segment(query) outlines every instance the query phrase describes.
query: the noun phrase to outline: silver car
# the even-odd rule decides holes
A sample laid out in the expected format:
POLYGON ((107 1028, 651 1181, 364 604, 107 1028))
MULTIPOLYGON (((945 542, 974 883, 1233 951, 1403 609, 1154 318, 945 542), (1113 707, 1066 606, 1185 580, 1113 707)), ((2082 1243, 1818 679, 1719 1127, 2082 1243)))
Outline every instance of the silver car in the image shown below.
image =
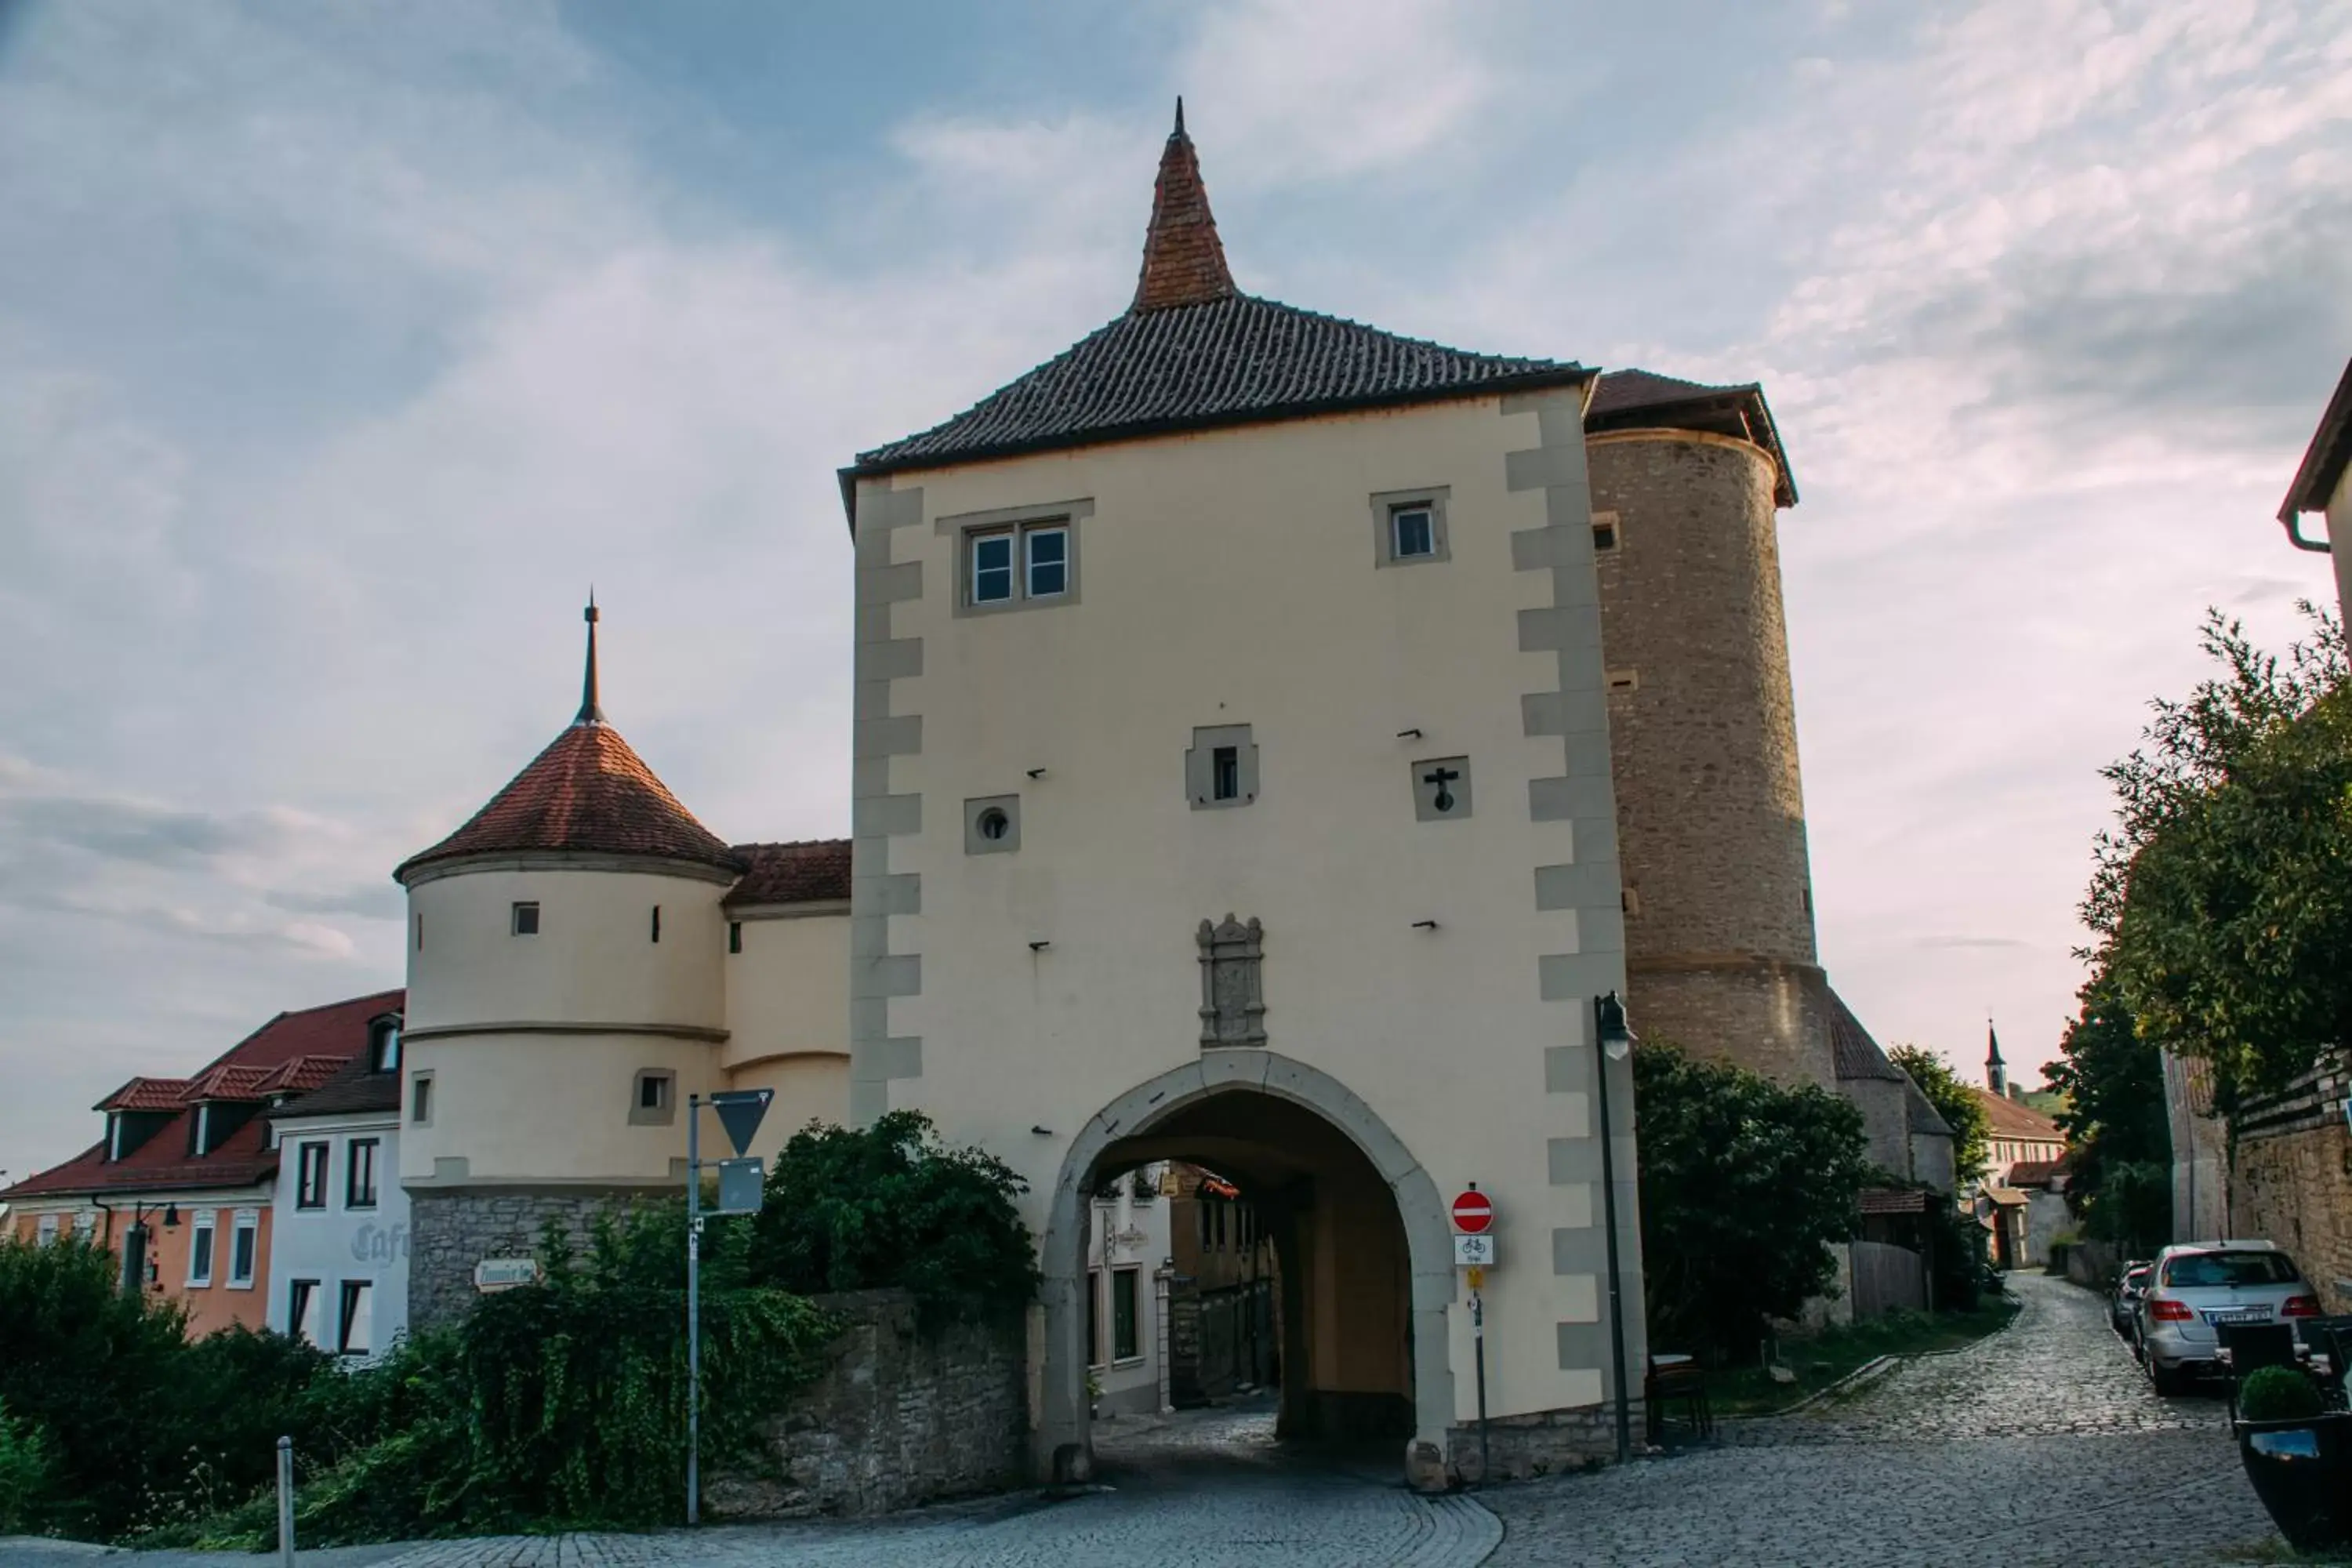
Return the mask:
POLYGON ((2192 1375, 2218 1372, 2219 1326, 2227 1323, 2294 1323, 2320 1314, 2319 1300, 2286 1253, 2265 1241, 2224 1241, 2168 1247, 2158 1253, 2136 1314, 2140 1341, 2149 1374, 2158 1394, 2179 1393, 2192 1375))

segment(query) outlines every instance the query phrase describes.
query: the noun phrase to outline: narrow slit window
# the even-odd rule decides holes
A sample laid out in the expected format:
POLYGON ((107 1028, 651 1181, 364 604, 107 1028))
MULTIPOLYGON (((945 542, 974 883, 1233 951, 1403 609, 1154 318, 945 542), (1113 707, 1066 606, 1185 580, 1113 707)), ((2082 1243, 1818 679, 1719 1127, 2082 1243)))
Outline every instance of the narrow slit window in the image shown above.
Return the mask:
POLYGON ((419 1125, 429 1124, 431 1120, 433 1079, 420 1074, 411 1080, 411 1122, 419 1125))
POLYGON ((728 934, 728 952, 731 954, 740 954, 742 951, 742 921, 737 921, 729 922, 728 934))
POLYGON ((656 905, 651 908, 650 931, 650 942, 657 944, 661 939, 661 906, 656 905))
POLYGON ((541 905, 534 901, 519 901, 511 904, 511 932, 518 936, 530 936, 538 934, 541 929, 541 905))
POLYGON ((414 939, 415 949, 421 952, 424 946, 424 920, 422 914, 418 913, 414 917, 415 933, 414 939))
POLYGON ((1054 597, 1066 593, 1068 583, 1068 531, 1058 526, 1029 529, 1024 535, 1027 570, 1026 595, 1032 598, 1054 597))
POLYGON ((971 601, 976 605, 1007 602, 1013 597, 1013 559, 1015 538, 1011 532, 975 535, 971 542, 971 601))
POLYGON ((1213 749, 1213 799, 1223 801, 1237 799, 1241 793, 1240 783, 1239 749, 1232 746, 1223 746, 1213 749))

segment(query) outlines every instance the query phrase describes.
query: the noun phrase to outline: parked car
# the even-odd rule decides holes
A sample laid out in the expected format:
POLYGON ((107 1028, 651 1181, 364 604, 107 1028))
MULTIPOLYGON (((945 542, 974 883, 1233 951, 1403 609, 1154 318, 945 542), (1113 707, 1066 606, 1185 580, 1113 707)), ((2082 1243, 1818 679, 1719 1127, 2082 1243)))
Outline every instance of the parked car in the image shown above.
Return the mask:
POLYGON ((2157 1392, 2165 1395, 2182 1392, 2190 1377, 2217 1373, 2220 1323, 2290 1323, 2320 1315, 2320 1301, 2289 1256, 2268 1241, 2221 1241, 2167 1247, 2156 1258, 2135 1317, 2145 1363, 2157 1392))
POLYGON ((2121 1270, 2111 1300, 2111 1326, 2126 1340, 2137 1342, 2138 1304, 2152 1273, 2153 1264, 2144 1261, 2126 1262, 2121 1270))

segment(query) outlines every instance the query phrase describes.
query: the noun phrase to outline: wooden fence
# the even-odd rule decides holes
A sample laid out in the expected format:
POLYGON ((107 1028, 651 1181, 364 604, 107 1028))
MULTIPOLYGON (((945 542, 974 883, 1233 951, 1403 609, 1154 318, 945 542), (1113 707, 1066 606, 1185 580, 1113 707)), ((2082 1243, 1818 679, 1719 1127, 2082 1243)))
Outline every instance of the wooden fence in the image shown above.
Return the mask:
POLYGON ((1923 1310, 1927 1305, 1922 1255, 1908 1248, 1887 1243, 1860 1240, 1852 1243, 1853 1314, 1857 1321, 1875 1317, 1898 1309, 1923 1310))

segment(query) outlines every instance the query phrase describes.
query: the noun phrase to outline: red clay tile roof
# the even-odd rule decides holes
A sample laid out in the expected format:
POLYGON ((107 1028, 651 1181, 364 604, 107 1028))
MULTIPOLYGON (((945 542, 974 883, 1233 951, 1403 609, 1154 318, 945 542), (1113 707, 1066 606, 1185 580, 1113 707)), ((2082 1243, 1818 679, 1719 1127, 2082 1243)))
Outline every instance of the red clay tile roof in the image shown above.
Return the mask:
POLYGON ((2051 1118, 2026 1105, 1972 1085, 1970 1089, 1986 1109, 1992 1137, 2014 1141, 2065 1142, 2065 1134, 2051 1118))
POLYGON ((572 851, 682 860, 732 869, 740 865, 727 845, 701 826, 611 726, 589 720, 570 726, 457 832, 404 862, 394 874, 404 882, 419 868, 466 857, 530 851, 572 851))
POLYGON ((1667 427, 1708 431, 1754 442, 1770 455, 1776 468, 1776 503, 1782 507, 1795 506, 1798 498, 1790 464, 1759 383, 1710 385, 1629 367, 1602 373, 1586 416, 1587 432, 1597 434, 1615 429, 1667 427))
POLYGON ((2047 1185, 2054 1178, 2063 1173, 2063 1165, 2061 1161, 2031 1161, 2013 1163, 2006 1175, 2007 1185, 2019 1188, 2047 1185))
POLYGON ((724 903, 731 907, 848 900, 851 895, 852 845, 849 839, 744 844, 733 847, 732 854, 749 868, 726 897, 724 903))
POLYGON ((1929 1194, 1921 1190, 1865 1190, 1859 1194, 1859 1210, 1864 1215, 1883 1215, 1927 1212, 1929 1194))
POLYGON ((1132 310, 1141 311, 1202 303, 1237 294, 1207 199, 1194 145, 1185 132, 1180 98, 1174 128, 1165 145, 1155 188, 1154 202, 1132 310))
MULTIPOLYGON (((290 1059, 269 1072, 257 1087, 258 1093, 265 1097, 283 1093, 301 1094, 317 1089, 335 1077, 346 1065, 344 1059, 322 1056, 303 1056, 290 1059)), ((358 1059, 365 1059, 363 1050, 358 1059)))
POLYGON ((126 1110, 176 1110, 184 1102, 184 1098, 192 1079, 142 1078, 132 1079, 93 1107, 98 1111, 126 1110))
MULTIPOLYGON (((173 1110, 176 1114, 121 1161, 107 1162, 102 1140, 69 1161, 32 1176, 0 1194, 0 1199, 14 1201, 47 1195, 199 1188, 232 1188, 250 1185, 269 1176, 277 1168, 278 1152, 265 1147, 267 1118, 256 1115, 208 1155, 192 1158, 188 1155, 191 1108, 176 1098, 168 1105, 132 1105, 131 1109, 173 1110)), ((101 1105, 110 1106, 137 1086, 175 1082, 184 1089, 223 1067, 269 1071, 310 1058, 342 1062, 365 1050, 369 1023, 379 1016, 402 1009, 404 993, 393 990, 299 1011, 280 1014, 185 1080, 137 1079, 101 1105)))
POLYGON ((401 1103, 401 1075, 396 1071, 376 1071, 367 1054, 363 1053, 341 1065, 312 1092, 304 1094, 268 1114, 273 1120, 281 1121, 300 1117, 378 1111, 397 1112, 401 1103))
POLYGON ((1832 991, 1830 994, 1830 1032, 1836 1077, 1841 1079, 1870 1079, 1902 1082, 1906 1075, 1895 1066, 1841 997, 1832 991))
POLYGON ((182 1098, 184 1102, 191 1105, 206 1100, 236 1101, 254 1101, 262 1099, 260 1085, 276 1068, 225 1063, 209 1068, 191 1080, 182 1098))

